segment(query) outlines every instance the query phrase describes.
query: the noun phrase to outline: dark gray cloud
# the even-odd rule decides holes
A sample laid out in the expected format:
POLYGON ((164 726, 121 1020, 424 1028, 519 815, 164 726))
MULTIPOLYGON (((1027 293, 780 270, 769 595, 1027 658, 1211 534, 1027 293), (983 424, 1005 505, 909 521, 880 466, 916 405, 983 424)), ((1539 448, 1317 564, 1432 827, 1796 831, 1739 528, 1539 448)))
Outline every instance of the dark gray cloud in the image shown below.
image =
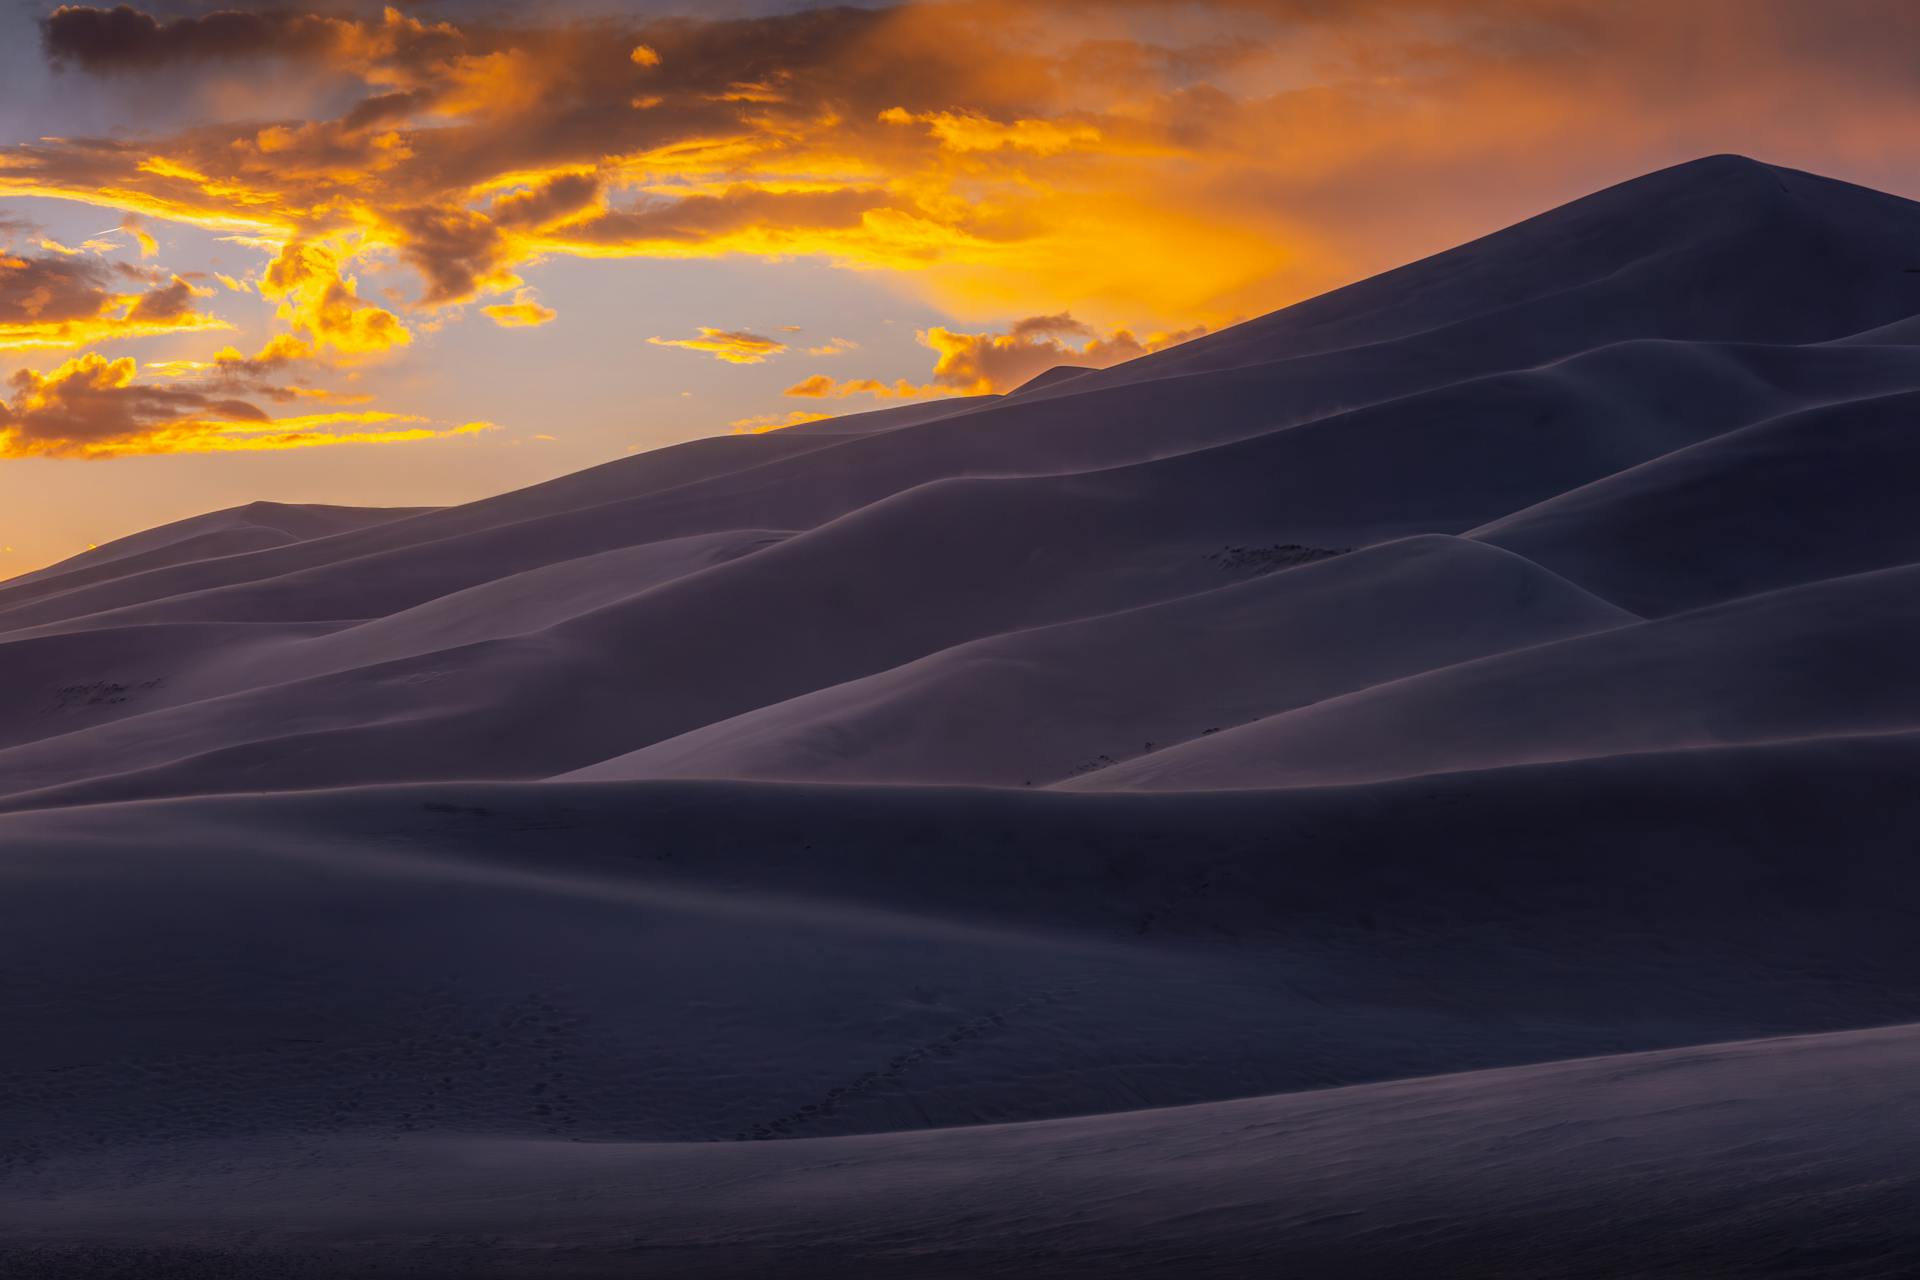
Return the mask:
POLYGON ((73 65, 91 72, 149 69, 171 64, 210 60, 230 60, 267 55, 310 56, 323 52, 337 37, 336 28, 323 17, 284 11, 223 10, 201 15, 164 19, 125 5, 103 8, 86 5, 62 5, 42 20, 42 43, 48 59, 57 65, 73 65))
POLYGON ((83 258, 0 256, 0 325, 49 324, 98 317, 116 296, 109 286, 108 271, 103 265, 83 258))

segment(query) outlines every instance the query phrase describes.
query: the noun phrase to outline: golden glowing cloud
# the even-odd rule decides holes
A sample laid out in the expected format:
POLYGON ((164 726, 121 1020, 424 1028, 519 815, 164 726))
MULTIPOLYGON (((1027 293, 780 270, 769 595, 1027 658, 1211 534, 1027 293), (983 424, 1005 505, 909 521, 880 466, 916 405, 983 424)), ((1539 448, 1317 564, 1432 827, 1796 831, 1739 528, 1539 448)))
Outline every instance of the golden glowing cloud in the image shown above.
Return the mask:
POLYGON ((903 379, 891 383, 869 378, 839 380, 819 372, 786 389, 784 395, 803 398, 843 398, 856 395, 890 398, 1001 393, 1015 389, 1038 374, 1061 364, 1105 368, 1203 335, 1205 327, 1155 334, 1142 341, 1125 329, 1103 336, 1068 313, 1025 318, 1003 333, 964 333, 937 326, 916 333, 919 341, 938 355, 930 383, 919 387, 903 379))
POLYGON ((367 19, 283 11, 160 19, 132 11, 66 5, 46 21, 46 46, 57 63, 90 72, 189 76, 198 65, 272 57, 308 62, 363 82, 367 95, 336 119, 217 125, 139 143, 49 140, 0 152, 0 193, 63 196, 128 210, 128 230, 168 219, 239 232, 277 250, 260 284, 287 326, 319 350, 364 355, 404 345, 410 328, 397 312, 361 300, 353 273, 360 258, 399 259, 420 275, 422 309, 482 301, 497 322, 528 323, 538 312, 498 296, 521 288, 520 268, 547 254, 599 257, 819 256, 852 268, 910 273, 950 310, 984 314, 1059 300, 1106 312, 1189 322, 1289 259, 1264 217, 1256 234, 1185 217, 1166 167, 1235 164, 1172 110, 1187 78, 1230 64, 1228 55, 1146 44, 1123 29, 1076 35, 1077 22, 1042 5, 1023 18, 995 3, 965 2, 885 10, 823 9, 756 19, 638 23, 622 34, 601 24, 506 26, 423 21, 392 11, 367 19), (1209 233, 1172 274, 1152 265, 1188 229, 1209 233))
POLYGON ((0 350, 75 349, 103 341, 174 333, 227 329, 230 324, 195 310, 195 301, 208 293, 178 275, 160 281, 138 270, 98 263, 77 252, 53 257, 29 257, 0 250, 0 350), (144 282, 145 289, 126 290, 116 286, 144 282))
POLYGON ((787 350, 787 344, 778 340, 744 331, 730 331, 701 327, 698 337, 686 339, 668 339, 656 336, 647 339, 651 345, 680 348, 709 354, 721 361, 737 364, 758 364, 787 350))
POLYGON ((1103 138, 1101 131, 1091 124, 1032 119, 1001 122, 976 113, 944 111, 914 114, 895 106, 878 114, 881 123, 898 125, 925 124, 930 134, 947 150, 962 152, 1013 150, 1048 156, 1074 149, 1097 149, 1103 138))
POLYGON ((879 398, 912 398, 957 394, 955 389, 936 385, 918 386, 905 379, 889 383, 874 378, 859 378, 842 381, 825 374, 815 374, 786 389, 783 394, 790 397, 811 398, 843 398, 855 395, 867 395, 879 398))
POLYGON ((258 289, 263 296, 278 303, 276 317, 315 346, 346 355, 379 353, 411 342, 412 334, 393 312, 361 302, 354 277, 343 274, 343 263, 352 252, 324 241, 292 242, 285 245, 264 272, 258 289))
POLYGON ((762 434, 810 422, 825 420, 833 416, 825 413, 795 410, 783 415, 779 414, 758 415, 737 420, 731 424, 734 434, 762 434))
POLYGON ((123 217, 118 229, 126 234, 135 241, 141 257, 148 258, 155 256, 158 252, 158 244, 156 239, 147 228, 145 221, 136 214, 129 213, 123 217))
POLYGON ((1022 319, 1006 333, 963 333, 936 326, 916 334, 919 340, 938 354, 933 376, 935 383, 967 395, 1012 390, 1038 374, 1063 363, 1102 369, 1203 335, 1205 327, 1152 335, 1143 341, 1124 329, 1103 337, 1068 313, 1022 319))
MULTIPOLYGON (((1910 50, 1920 41, 1920 9, 1884 0, 1798 5, 1772 0, 1350 0, 1126 0, 1096 7, 1053 0, 919 0, 888 8, 824 7, 744 19, 467 20, 273 9, 160 19, 126 7, 64 5, 45 20, 44 48, 68 72, 189 85, 255 64, 301 69, 353 101, 332 118, 290 119, 236 81, 211 122, 164 136, 50 139, 0 149, 0 196, 53 196, 113 209, 145 255, 159 250, 150 228, 165 221, 216 230, 271 255, 257 279, 281 330, 311 362, 365 361, 401 350, 449 309, 475 305, 496 324, 525 327, 550 320, 521 275, 544 258, 810 258, 886 276, 955 319, 921 335, 936 361, 929 383, 808 377, 790 394, 901 396, 1005 390, 1053 363, 1107 364, 1464 239, 1495 220, 1654 164, 1732 147, 1786 160, 1816 144, 1825 160, 1897 176, 1920 162, 1910 50), (397 263, 418 279, 417 293, 377 292, 359 282, 397 263), (990 328, 1007 316, 1066 317, 1071 326, 990 328)), ((27 316, 0 343, 72 347, 157 326, 217 325, 194 306, 166 315, 105 287, 99 309, 59 320, 27 316)), ((760 335, 704 329, 696 338, 649 340, 751 365, 787 349, 760 335)), ((46 261, 89 254, 47 240, 46 261)))
POLYGON ((339 410, 275 418, 233 393, 232 376, 256 364, 230 351, 212 363, 215 377, 193 382, 167 381, 163 386, 140 381, 138 364, 129 357, 110 360, 94 352, 78 356, 46 373, 22 369, 9 380, 11 395, 0 402, 0 456, 99 459, 125 455, 286 449, 357 443, 396 443, 468 435, 490 429, 492 424, 475 422, 449 428, 437 427, 416 416, 377 411, 339 410))
POLYGON ((523 327, 533 327, 545 324, 556 318, 557 312, 538 303, 530 291, 523 290, 517 293, 513 302, 488 305, 482 308, 483 312, 499 326, 508 328, 523 327))

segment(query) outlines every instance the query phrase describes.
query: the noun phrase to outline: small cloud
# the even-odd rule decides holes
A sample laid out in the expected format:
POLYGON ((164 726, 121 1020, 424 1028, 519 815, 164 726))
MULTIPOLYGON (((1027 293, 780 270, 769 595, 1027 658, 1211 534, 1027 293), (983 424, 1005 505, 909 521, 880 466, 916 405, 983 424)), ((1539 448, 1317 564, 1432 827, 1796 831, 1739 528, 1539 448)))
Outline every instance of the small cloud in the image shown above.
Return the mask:
POLYGON ((900 379, 891 384, 872 378, 837 380, 826 374, 815 374, 786 389, 783 395, 800 398, 844 398, 855 395, 868 395, 884 399, 933 397, 957 394, 954 389, 938 385, 916 385, 905 379, 900 379))
POLYGON ((829 375, 823 373, 812 375, 785 390, 783 394, 790 397, 822 398, 833 395, 838 383, 829 375))
POLYGON ((933 382, 962 394, 985 394, 1012 390, 1056 364, 1074 364, 1103 369, 1199 337, 1207 331, 1204 326, 1140 338, 1124 328, 1103 336, 1068 313, 1028 317, 1013 324, 1006 333, 963 333, 936 326, 917 333, 918 340, 939 355, 932 374, 933 382))
POLYGON ((204 295, 185 279, 175 275, 169 283, 140 295, 126 313, 126 319, 135 322, 165 322, 174 321, 190 313, 195 298, 204 295))
POLYGON ((730 424, 734 434, 761 434, 815 421, 825 420, 835 415, 825 413, 794 410, 785 415, 775 414, 758 415, 737 420, 730 424))
MULTIPOLYGON (((889 383, 872 377, 841 380, 819 372, 787 388, 784 393, 788 397, 822 399, 865 395, 883 399, 992 394, 1012 390, 1047 369, 1066 363, 1103 369, 1189 340, 1206 332, 1204 327, 1150 335, 1142 340, 1124 328, 1104 336, 1067 312, 1023 318, 1001 333, 963 333, 937 326, 918 332, 918 340, 938 354, 929 384, 917 385, 905 378, 889 383)), ((837 338, 836 346, 810 349, 809 355, 830 355, 857 345, 837 338)))
POLYGON ((738 364, 758 364, 787 350, 787 345, 779 340, 745 331, 729 331, 702 327, 697 338, 669 339, 656 336, 648 339, 649 344, 666 347, 674 347, 707 353, 722 361, 738 364))
POLYGON ((504 303, 485 306, 481 309, 495 324, 506 328, 533 327, 545 324, 555 319, 557 312, 539 304, 530 290, 520 290, 512 303, 504 303))
POLYGON ((878 113, 878 122, 897 127, 921 122, 944 149, 956 152, 1019 151, 1045 157, 1071 150, 1096 147, 1104 140, 1100 129, 1088 123, 1026 118, 1003 122, 979 113, 944 111, 914 114, 895 106, 878 113))
POLYGON ((849 351, 858 349, 860 343, 848 339, 836 337, 832 339, 826 344, 808 349, 807 354, 816 357, 831 357, 844 354, 849 351))
POLYGON ((118 229, 132 238, 138 246, 141 258, 150 258, 158 253, 158 244, 145 222, 139 215, 130 212, 123 216, 118 229))
POLYGON ((327 347, 343 355, 373 355, 411 344, 412 333, 393 312, 367 303, 358 293, 356 278, 344 273, 344 255, 337 246, 320 240, 296 240, 279 247, 276 257, 268 264, 260 282, 260 294, 277 304, 276 317, 296 331, 306 334, 314 345, 327 347))
POLYGON ((661 61, 660 55, 652 46, 643 43, 637 45, 631 50, 630 59, 635 66, 646 68, 658 67, 661 61))

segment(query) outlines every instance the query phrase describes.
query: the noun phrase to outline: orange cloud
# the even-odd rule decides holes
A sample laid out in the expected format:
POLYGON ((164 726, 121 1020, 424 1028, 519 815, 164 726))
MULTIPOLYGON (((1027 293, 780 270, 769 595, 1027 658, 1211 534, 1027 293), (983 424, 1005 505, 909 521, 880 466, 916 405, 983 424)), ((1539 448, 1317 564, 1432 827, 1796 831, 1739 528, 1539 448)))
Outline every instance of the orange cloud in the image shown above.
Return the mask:
POLYGON ((226 323, 195 310, 195 301, 206 293, 178 275, 146 289, 126 290, 114 287, 119 283, 137 283, 152 279, 135 269, 109 267, 76 253, 54 257, 28 257, 0 251, 0 350, 77 349, 99 341, 230 328, 226 323))
POLYGON ((835 337, 825 344, 808 348, 807 354, 816 357, 831 357, 841 355, 858 348, 860 344, 850 339, 835 337))
MULTIPOLYGON (((1053 0, 920 0, 888 8, 820 7, 752 18, 491 19, 282 9, 158 18, 127 7, 64 5, 44 20, 45 51, 68 72, 183 87, 234 74, 221 114, 172 135, 50 138, 0 149, 0 194, 75 199, 142 219, 215 229, 272 255, 259 281, 281 328, 322 360, 360 360, 404 347, 445 309, 476 305, 498 324, 534 321, 523 276, 544 258, 806 258, 880 274, 955 318, 924 336, 938 358, 929 386, 953 393, 1006 388, 1047 363, 1107 363, 1153 346, 1116 328, 1177 333, 1272 308, 1462 239, 1494 223, 1656 164, 1734 147, 1899 186, 1920 166, 1910 51, 1920 42, 1920 9, 1888 0, 1695 0, 1181 0, 1131 0, 1096 6, 1053 0), (331 118, 285 119, 275 100, 250 109, 239 67, 295 67, 343 104, 331 118), (989 332, 993 318, 1072 310, 1086 331, 989 332), (418 294, 362 298, 358 281, 396 262, 418 277, 418 294)), ((929 394, 909 383, 808 381, 798 396, 929 394)))
POLYGON ((347 355, 374 354, 411 343, 412 334, 394 313, 361 301, 355 279, 343 273, 343 263, 352 254, 324 241, 287 243, 265 270, 259 288, 263 296, 279 304, 275 316, 316 346, 347 355))
POLYGON ((872 378, 839 380, 821 372, 785 389, 785 396, 804 398, 843 398, 854 395, 894 398, 1001 393, 1013 390, 1045 370, 1062 364, 1104 368, 1199 337, 1207 330, 1201 326, 1170 333, 1155 333, 1142 341, 1125 328, 1103 336, 1067 312, 1021 319, 1003 333, 964 333, 937 326, 916 333, 919 341, 937 353, 929 384, 917 386, 904 378, 889 384, 872 378))
POLYGON ((390 443, 454 437, 491 429, 491 423, 471 423, 449 428, 435 427, 419 417, 376 411, 337 411, 273 418, 245 400, 225 395, 217 382, 158 386, 138 381, 139 368, 131 357, 112 360, 88 352, 44 374, 24 369, 10 378, 11 397, 0 401, 0 457, 62 457, 96 459, 137 454, 283 449, 358 443, 390 443))
POLYGON ((1103 291, 1152 296, 1146 313, 1206 307, 1210 294, 1244 285, 1286 255, 1263 236, 1211 234, 1170 292, 1134 251, 1090 256, 1069 245, 1179 235, 1179 219, 1116 196, 1116 190, 1173 191, 1144 161, 1193 162, 1153 111, 1172 86, 1165 73, 1119 76, 1087 59, 1084 49, 1158 49, 1110 31, 1077 38, 1077 26, 1042 6, 1020 22, 985 0, 884 10, 818 9, 755 19, 515 26, 421 21, 390 10, 378 19, 275 11, 161 19, 132 10, 66 5, 45 21, 45 46, 56 63, 99 75, 190 76, 193 67, 270 58, 310 63, 362 83, 367 93, 335 119, 215 125, 135 145, 76 139, 16 146, 0 154, 0 191, 115 203, 135 216, 228 229, 302 258, 301 291, 267 278, 276 298, 296 297, 282 321, 343 352, 393 348, 408 327, 396 313, 353 302, 355 261, 382 254, 411 266, 423 283, 415 306, 499 305, 522 284, 520 270, 543 256, 623 257, 818 256, 847 267, 910 273, 960 312, 1072 293, 1097 311, 1103 291), (338 322, 316 323, 328 297, 338 322))
POLYGON ((730 331, 701 327, 698 337, 686 339, 668 339, 656 336, 647 339, 651 345, 681 348, 710 354, 719 360, 736 364, 758 364, 787 350, 787 345, 781 341, 744 331, 730 331))
POLYGON ((895 106, 878 114, 879 122, 895 125, 926 124, 929 133, 948 150, 963 152, 1015 150, 1046 157, 1074 149, 1095 149, 1104 139, 1100 129, 1091 124, 1040 119, 1021 119, 1004 123, 978 113, 943 111, 914 114, 895 106))
POLYGON ((118 229, 133 239, 138 247, 141 257, 148 258, 155 256, 158 252, 157 240, 147 228, 146 221, 136 214, 128 213, 123 218, 118 229))
POLYGON ((290 373, 295 367, 313 362, 315 352, 307 342, 293 335, 283 334, 271 338, 256 355, 248 356, 232 346, 224 347, 209 360, 183 359, 148 363, 144 366, 147 376, 171 378, 210 377, 229 394, 246 393, 283 401, 301 398, 364 402, 365 396, 347 396, 306 385, 302 378, 287 382, 271 381, 290 373))
POLYGON ((1125 328, 1103 337, 1067 312, 1018 320, 1006 333, 963 333, 936 326, 916 334, 920 342, 938 353, 932 376, 934 383, 964 395, 1011 391, 1050 367, 1065 364, 1105 368, 1203 335, 1204 325, 1171 333, 1154 334, 1141 341, 1125 328))
POLYGON ((532 327, 545 324, 556 318, 557 313, 552 309, 539 304, 530 291, 522 290, 516 294, 513 302, 489 305, 482 308, 483 312, 500 327, 532 327))
POLYGON ((772 414, 753 416, 734 421, 731 425, 735 434, 761 434, 809 422, 825 420, 833 415, 823 413, 795 410, 784 415, 772 414))
POLYGON ((811 398, 843 398, 855 395, 869 395, 879 398, 914 398, 955 394, 952 389, 934 385, 918 386, 903 378, 890 383, 870 378, 859 378, 842 381, 825 374, 815 374, 786 389, 783 394, 790 397, 811 398))

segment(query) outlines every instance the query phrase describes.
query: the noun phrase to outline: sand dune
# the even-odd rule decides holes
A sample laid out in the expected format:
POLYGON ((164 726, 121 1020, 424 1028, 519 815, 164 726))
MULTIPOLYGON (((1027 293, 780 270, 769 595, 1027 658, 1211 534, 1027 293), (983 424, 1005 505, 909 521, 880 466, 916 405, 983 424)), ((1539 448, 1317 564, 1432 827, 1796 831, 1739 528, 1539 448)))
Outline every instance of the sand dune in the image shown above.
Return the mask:
POLYGON ((191 1145, 164 1155, 50 1164, 27 1227, 0 1258, 46 1278, 244 1274, 262 1280, 345 1274, 435 1280, 475 1277, 1056 1277, 1243 1276, 1285 1267, 1304 1274, 1546 1277, 1755 1275, 1906 1276, 1920 1255, 1910 1202, 1919 1190, 1905 1137, 1920 1119, 1920 1032, 1905 1028, 1748 1042, 1036 1124, 757 1144, 586 1144, 515 1138, 311 1138, 295 1157, 263 1141, 191 1145))
MULTIPOLYGON (((673 1144, 656 1149, 691 1185, 703 1185, 693 1153, 743 1139, 948 1130, 874 1151, 898 1176, 967 1149, 964 1124, 1013 1124, 1009 1142, 1148 1122, 1145 1116, 1030 1129, 1031 1121, 1281 1093, 1234 1125, 1252 1134, 1297 1132, 1331 1097, 1305 1089, 1894 1021, 1920 997, 1906 904, 1916 745, 1913 738, 1685 754, 1462 775, 1418 784, 1196 797, 706 784, 443 786, 111 806, 0 817, 9 856, 3 958, 48 1009, 94 1007, 110 993, 124 1011, 113 1022, 45 1019, 8 1058, 3 1193, 94 1241, 199 1247, 234 1240, 247 1215, 306 1200, 318 1216, 290 1232, 285 1218, 251 1237, 250 1249, 391 1240, 408 1231, 460 1230, 431 1207, 454 1166, 498 1169, 489 1202, 552 1194, 563 1173, 523 1157, 550 1144, 673 1144), (233 1223, 219 1187, 232 1151, 244 1152, 251 1190, 233 1223), (329 1182, 363 1189, 308 1200, 313 1159, 348 1162, 329 1182), (385 1154, 378 1174, 350 1171, 369 1140, 385 1154), (368 1227, 353 1204, 386 1204, 392 1225, 368 1227), (1276 1132, 1251 1118, 1267 1105, 1294 1116, 1276 1132), (181 1176, 167 1162, 218 1157, 181 1176)), ((1605 1146, 1626 1131, 1696 1168, 1680 1151, 1717 1126, 1729 1086, 1678 1066, 1615 1064, 1544 1077, 1587 1092, 1589 1123, 1556 1096, 1526 1103, 1533 1076, 1462 1097, 1441 1081, 1431 1117, 1412 1130, 1392 1103, 1374 1113, 1376 1140, 1336 1128, 1325 1160, 1377 1140, 1433 1130, 1479 1152, 1453 1166, 1453 1179, 1499 1178, 1515 1158, 1553 1163, 1569 1124, 1605 1146), (1642 1079, 1654 1091, 1616 1111, 1608 1090, 1642 1079)), ((1192 1231, 1293 1239, 1296 1192, 1225 1197, 1215 1215, 1172 1214, 1144 1241, 1191 1248, 1192 1231)), ((1177 1131, 1125 1139, 1144 1190, 1169 1179, 1198 1199, 1265 1164, 1189 1185, 1177 1131)), ((590 1196, 567 1231, 658 1244, 685 1239, 590 1196)), ((1418 1216, 1384 1148, 1376 1172, 1350 1185, 1348 1208, 1418 1216)), ((1736 1201, 1769 1164, 1730 1160, 1716 1178, 1672 1174, 1705 1202, 1736 1201)), ((1576 1239, 1593 1185, 1567 1175, 1539 1190, 1576 1239)), ((1460 1201, 1439 1238, 1475 1239, 1478 1218, 1518 1234, 1520 1218, 1460 1201)), ((1097 1189, 1076 1202, 1090 1225, 1132 1215, 1097 1189)), ((1863 1148, 1808 1119, 1823 1162, 1863 1148)), ((1889 1084, 1851 1104, 1863 1110, 1907 1106, 1910 1092, 1889 1084)), ((1325 1236, 1330 1247, 1389 1250, 1396 1233, 1325 1236)), ((1155 1120, 1188 1129, 1194 1150, 1214 1149, 1201 1112, 1155 1120)), ((811 1201, 839 1194, 829 1168, 792 1186, 811 1201)), ((957 1223, 948 1249, 982 1248, 1000 1236, 957 1223)), ((1829 1194, 1858 1194, 1821 1165, 1800 1174, 1829 1194)), ((1827 1080, 1853 1079, 1876 1059, 1814 1067, 1827 1080)), ((775 1176, 785 1157, 739 1167, 740 1177, 775 1176)), ((809 1239, 843 1237, 834 1214, 809 1239)))
POLYGON ((1484 336, 1510 351, 1611 338, 1725 339, 1738 331, 1750 340, 1804 343, 1838 338, 1913 316, 1920 308, 1920 283, 1909 274, 1913 204, 1898 197, 1733 155, 1718 155, 1646 175, 1456 248, 1220 333, 1134 362, 1106 378, 1131 380, 1226 368, 1269 359, 1276 348, 1300 355, 1375 346, 1426 333, 1484 336))
POLYGON ((1553 567, 1638 612, 1654 615, 1861 571, 1920 562, 1920 519, 1903 480, 1920 467, 1920 435, 1912 430, 1920 395, 1906 392, 1808 409, 1754 425, 1660 457, 1490 524, 1472 534, 1553 567))
POLYGON ((765 1125, 796 1135, 1046 1118, 1596 1053, 1897 1021, 1920 992, 1906 909, 1916 876, 1907 840, 1917 739, 1908 736, 1571 763, 1376 787, 1184 797, 1068 795, 1029 789, 858 788, 731 783, 459 784, 74 808, 0 816, 9 859, 6 968, 49 1008, 75 1008, 124 987, 128 1021, 48 1023, 9 1057, 5 1131, 17 1145, 82 1132, 123 1144, 274 1129, 558 1133, 627 1140, 723 1139, 765 1125))
POLYGON ((173 523, 107 543, 73 558, 0 584, 0 601, 7 605, 93 583, 172 565, 219 558, 375 526, 427 513, 432 508, 359 508, 258 502, 173 523))
POLYGON ((1344 783, 1541 761, 1724 744, 1904 731, 1920 727, 1920 566, 1908 566, 1741 599, 1721 606, 1427 672, 1328 700, 1087 776, 1072 784, 1089 787, 1215 788, 1344 783))
POLYGON ((0 945, 14 1048, 0 1063, 0 1216, 0 1268, 34 1276, 1244 1274, 1252 1257, 1310 1274, 1898 1276, 1920 1267, 1905 1209, 1920 959, 1910 940, 1920 732, 1920 523, 1909 495, 1920 390, 1920 205, 1732 156, 1642 177, 1441 255, 1123 366, 1052 370, 1012 394, 905 405, 767 434, 692 441, 458 508, 374 510, 256 504, 164 526, 0 586, 0 945))
MULTIPOLYGON (((1284 563, 1287 547, 1334 551, 1429 531, 1453 533, 1747 422, 1787 398, 1727 352, 1658 345, 1609 348, 1543 369, 1478 379, 1316 422, 1114 468, 1063 474, 955 478, 919 485, 820 524, 823 500, 841 501, 829 463, 848 448, 901 439, 903 429, 634 499, 508 523, 12 633, 29 636, 208 622, 343 623, 387 616, 358 673, 313 661, 314 646, 219 663, 219 684, 199 683, 141 653, 147 676, 203 701, 150 703, 153 715, 0 754, 0 786, 12 794, 143 772, 84 794, 120 796, 437 777, 540 777, 584 766, 755 709, 882 671, 994 633, 1103 614, 1213 589, 1234 575, 1284 563), (737 531, 747 544, 770 528, 802 531, 763 552, 669 582, 635 580, 632 595, 519 640, 445 648, 486 632, 434 632, 435 598, 627 546, 667 545, 712 522, 729 503, 774 522, 737 531), (804 462, 825 472, 813 485, 790 469, 804 462)), ((57 686, 88 685, 101 677, 76 660, 57 686)), ((1812 375, 1797 369, 1798 395, 1833 394, 1812 375)), ((1858 379, 1860 353, 1844 352, 1837 373, 1858 379)), ((346 655, 359 641, 342 635, 317 650, 346 655)))
POLYGON ((681 777, 948 782, 1011 786, 1040 785, 1414 672, 1638 620, 1522 560, 1463 540, 1427 535, 1315 561, 1307 549, 1262 560, 1228 551, 1219 558, 1226 575, 1243 581, 1145 608, 978 640, 888 671, 723 721, 571 775, 580 780, 681 777))

